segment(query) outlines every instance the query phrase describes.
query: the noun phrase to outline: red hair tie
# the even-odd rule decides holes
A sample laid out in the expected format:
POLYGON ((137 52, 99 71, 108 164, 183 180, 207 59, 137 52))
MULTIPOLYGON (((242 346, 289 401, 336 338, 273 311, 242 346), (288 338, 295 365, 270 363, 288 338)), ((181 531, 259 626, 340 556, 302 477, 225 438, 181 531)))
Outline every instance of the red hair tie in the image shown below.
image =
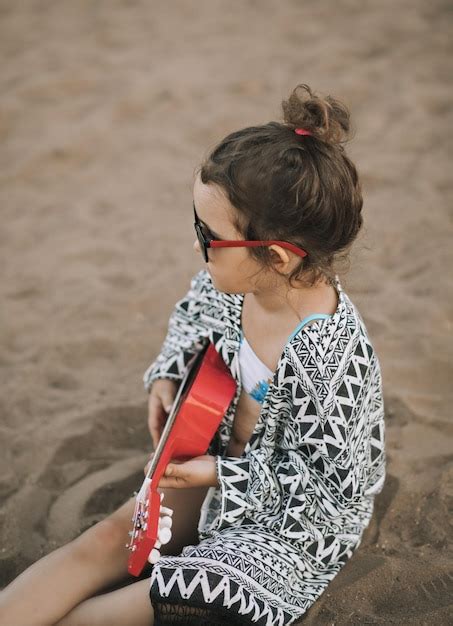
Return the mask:
POLYGON ((311 136, 312 134, 312 132, 302 128, 296 128, 294 132, 299 135, 304 135, 311 136))

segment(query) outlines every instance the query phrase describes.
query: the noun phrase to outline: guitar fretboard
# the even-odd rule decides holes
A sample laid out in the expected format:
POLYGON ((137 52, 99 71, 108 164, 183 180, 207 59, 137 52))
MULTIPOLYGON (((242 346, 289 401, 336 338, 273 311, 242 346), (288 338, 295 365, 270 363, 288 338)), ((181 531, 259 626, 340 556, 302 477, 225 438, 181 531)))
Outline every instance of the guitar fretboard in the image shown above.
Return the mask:
POLYGON ((189 361, 185 375, 179 387, 169 415, 168 416, 149 468, 146 477, 150 479, 153 475, 156 469, 170 434, 181 404, 190 386, 191 382, 196 375, 202 362, 205 353, 209 344, 207 343, 205 347, 199 352, 189 361))

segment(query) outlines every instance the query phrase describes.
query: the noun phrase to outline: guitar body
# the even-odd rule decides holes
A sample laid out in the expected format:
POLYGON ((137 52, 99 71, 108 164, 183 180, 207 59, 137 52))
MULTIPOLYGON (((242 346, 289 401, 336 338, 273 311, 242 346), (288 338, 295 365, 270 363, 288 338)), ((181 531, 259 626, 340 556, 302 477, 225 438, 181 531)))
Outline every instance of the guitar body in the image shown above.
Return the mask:
POLYGON ((237 385, 225 363, 212 344, 208 343, 190 362, 185 376, 180 386, 144 482, 137 496, 129 547, 131 552, 128 564, 128 572, 137 577, 145 565, 158 537, 161 496, 157 488, 169 462, 174 459, 184 460, 205 454, 218 427, 235 394, 237 385))

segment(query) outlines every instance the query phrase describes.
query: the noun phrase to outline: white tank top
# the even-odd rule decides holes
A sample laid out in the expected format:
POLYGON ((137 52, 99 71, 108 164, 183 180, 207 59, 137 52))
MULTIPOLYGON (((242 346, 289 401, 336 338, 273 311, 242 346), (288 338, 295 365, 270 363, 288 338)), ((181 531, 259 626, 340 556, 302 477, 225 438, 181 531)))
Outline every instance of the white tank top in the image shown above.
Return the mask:
MULTIPOLYGON (((270 383, 272 382, 274 372, 263 363, 252 349, 246 338, 242 332, 241 342, 239 352, 239 364, 243 389, 254 399, 262 404, 270 383)), ((325 319, 332 316, 325 314, 314 314, 303 319, 287 340, 290 341, 293 337, 303 326, 316 319, 325 319)))
POLYGON ((251 347, 244 335, 242 337, 239 353, 239 361, 242 384, 245 391, 258 402, 262 403, 266 394, 269 385, 273 377, 273 372, 260 360, 251 347))

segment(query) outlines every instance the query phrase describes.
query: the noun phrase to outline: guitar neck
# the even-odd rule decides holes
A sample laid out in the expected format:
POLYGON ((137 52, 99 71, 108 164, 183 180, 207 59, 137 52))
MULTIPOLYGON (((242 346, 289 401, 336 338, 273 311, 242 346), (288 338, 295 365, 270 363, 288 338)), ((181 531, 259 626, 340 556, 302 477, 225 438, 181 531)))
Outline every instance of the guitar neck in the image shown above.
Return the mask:
POLYGON ((169 415, 168 415, 164 429, 160 438, 146 476, 146 478, 152 478, 161 458, 182 402, 183 396, 186 395, 197 372, 201 363, 207 348, 209 344, 207 344, 199 353, 195 354, 189 362, 186 372, 179 387, 169 415))

